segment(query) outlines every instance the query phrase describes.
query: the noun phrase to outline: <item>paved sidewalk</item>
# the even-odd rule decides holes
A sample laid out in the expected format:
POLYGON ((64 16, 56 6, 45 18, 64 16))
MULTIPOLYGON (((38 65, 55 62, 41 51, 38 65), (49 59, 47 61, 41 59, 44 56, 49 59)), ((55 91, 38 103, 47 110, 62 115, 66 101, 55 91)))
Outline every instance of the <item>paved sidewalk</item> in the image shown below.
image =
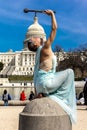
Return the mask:
POLYGON ((81 105, 83 106, 80 105, 78 106, 77 107, 77 121, 76 125, 73 125, 73 129, 71 130, 87 130, 87 106, 81 105))
POLYGON ((19 119, 19 113, 22 112, 22 111, 24 107, 25 106, 10 106, 4 107, 6 106, 0 106, 0 130, 18 130, 18 125, 19 121, 18 123, 19 119))
MULTIPOLYGON (((6 107, 4 106, 0 106, 0 130, 18 130, 19 118, 19 113, 22 112, 22 111, 24 107, 25 106, 10 106, 6 107)), ((78 106, 77 109, 78 107, 77 114, 78 120, 76 125, 73 125, 73 126, 72 130, 87 130, 87 113, 86 106, 78 106)))

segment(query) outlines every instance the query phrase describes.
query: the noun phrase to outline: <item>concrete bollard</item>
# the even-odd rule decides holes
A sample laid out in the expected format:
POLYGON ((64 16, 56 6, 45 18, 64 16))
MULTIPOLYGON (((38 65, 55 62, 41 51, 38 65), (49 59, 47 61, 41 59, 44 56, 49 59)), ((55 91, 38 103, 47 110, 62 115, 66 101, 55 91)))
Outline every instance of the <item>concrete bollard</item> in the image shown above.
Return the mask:
POLYGON ((47 98, 42 98, 33 100, 27 104, 23 110, 19 115, 19 130, 72 130, 72 125, 69 117, 65 111, 58 105, 59 104, 49 98, 45 97, 47 98))

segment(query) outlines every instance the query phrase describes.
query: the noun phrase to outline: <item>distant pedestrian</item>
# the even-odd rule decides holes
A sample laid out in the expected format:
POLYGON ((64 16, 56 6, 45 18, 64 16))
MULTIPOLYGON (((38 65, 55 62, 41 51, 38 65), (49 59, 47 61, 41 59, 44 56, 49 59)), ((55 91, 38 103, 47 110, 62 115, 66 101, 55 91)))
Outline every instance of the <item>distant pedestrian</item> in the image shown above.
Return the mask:
POLYGON ((85 103, 83 104, 87 105, 87 79, 86 82, 84 86, 83 93, 84 91, 84 97, 85 103))
POLYGON ((20 100, 22 101, 26 100, 26 96, 24 91, 23 89, 20 95, 20 100))
POLYGON ((84 92, 82 90, 79 95, 78 99, 80 99, 84 97, 84 92))
POLYGON ((4 106, 8 106, 8 102, 9 98, 8 100, 8 94, 6 89, 5 89, 2 96, 2 100, 4 101, 4 106))
POLYGON ((30 101, 34 99, 35 97, 34 92, 32 90, 29 96, 29 99, 30 101))

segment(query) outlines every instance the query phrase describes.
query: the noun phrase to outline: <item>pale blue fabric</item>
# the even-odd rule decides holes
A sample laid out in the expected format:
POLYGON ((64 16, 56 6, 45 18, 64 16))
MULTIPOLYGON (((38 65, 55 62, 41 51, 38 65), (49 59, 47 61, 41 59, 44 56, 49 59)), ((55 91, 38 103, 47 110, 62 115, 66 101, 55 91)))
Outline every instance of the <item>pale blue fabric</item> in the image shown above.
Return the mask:
POLYGON ((38 93, 43 93, 45 94, 50 98, 55 101, 66 111, 69 116, 71 120, 71 122, 75 123, 76 121, 76 102, 75 91, 74 78, 74 74, 72 69, 67 69, 63 71, 59 72, 55 72, 56 68, 56 59, 54 55, 52 62, 53 63, 53 67, 52 70, 51 70, 47 72, 43 70, 39 69, 40 57, 40 53, 42 46, 40 46, 37 51, 36 54, 36 58, 35 62, 36 62, 34 70, 34 85, 36 89, 38 95, 38 93))

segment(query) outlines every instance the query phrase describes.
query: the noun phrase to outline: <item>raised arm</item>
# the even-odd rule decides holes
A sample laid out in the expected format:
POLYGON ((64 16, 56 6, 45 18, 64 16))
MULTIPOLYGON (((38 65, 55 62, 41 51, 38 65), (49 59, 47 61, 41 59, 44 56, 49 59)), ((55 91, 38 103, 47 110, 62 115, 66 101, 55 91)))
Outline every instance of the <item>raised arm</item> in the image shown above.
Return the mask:
POLYGON ((51 28, 51 32, 49 37, 46 42, 44 46, 45 48, 49 48, 54 40, 55 36, 56 36, 57 24, 55 16, 53 11, 51 10, 45 10, 44 13, 46 13, 46 14, 51 16, 51 25, 52 23, 51 28))

